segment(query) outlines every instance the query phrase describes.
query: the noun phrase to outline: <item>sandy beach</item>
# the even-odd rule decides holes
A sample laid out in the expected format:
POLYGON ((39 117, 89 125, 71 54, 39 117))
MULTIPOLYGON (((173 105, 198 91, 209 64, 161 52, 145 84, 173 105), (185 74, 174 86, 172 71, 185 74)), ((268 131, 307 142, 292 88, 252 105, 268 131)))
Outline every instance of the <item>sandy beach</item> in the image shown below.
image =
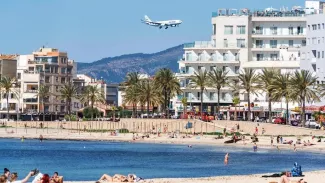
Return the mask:
MULTIPOLYGON (((275 183, 279 182, 280 178, 262 178, 262 174, 253 174, 255 175, 227 176, 210 177, 204 178, 176 178, 152 179, 146 180, 146 182, 161 183, 275 183)), ((305 177, 303 177, 304 180, 309 183, 323 183, 325 179, 325 171, 315 171, 311 172, 306 172, 304 173, 305 177)), ((79 181, 77 182, 67 182, 70 183, 93 183, 96 181, 79 181)), ((301 179, 302 178, 292 177, 289 179, 292 181, 297 181, 301 179)))
MULTIPOLYGON (((262 123, 258 124, 250 122, 216 121, 212 123, 208 123, 197 122, 197 127, 196 132, 207 130, 206 132, 221 131, 225 126, 229 132, 234 125, 240 122, 241 128, 241 133, 246 134, 246 140, 231 144, 224 144, 224 140, 230 140, 230 136, 223 139, 215 139, 216 136, 210 135, 193 135, 186 129, 181 128, 186 121, 172 121, 167 120, 165 121, 154 122, 149 120, 133 119, 133 123, 141 121, 141 126, 150 125, 145 129, 152 129, 152 126, 159 124, 162 126, 170 125, 168 130, 160 136, 151 133, 148 138, 140 138, 134 141, 132 133, 113 135, 109 132, 84 132, 77 127, 73 127, 76 123, 71 124, 65 123, 64 129, 57 128, 58 124, 52 122, 47 129, 37 129, 32 126, 35 122, 28 123, 28 128, 23 127, 24 123, 18 124, 12 121, 8 124, 12 128, 0 128, 0 138, 21 138, 23 135, 26 139, 30 138, 37 139, 41 134, 45 139, 62 140, 91 140, 118 141, 138 143, 162 143, 166 144, 170 143, 192 145, 200 145, 231 146, 252 148, 253 144, 248 134, 253 134, 256 126, 260 131, 258 136, 259 140, 257 144, 259 148, 277 148, 290 150, 294 153, 293 145, 285 144, 277 144, 275 136, 280 134, 284 136, 283 139, 287 141, 292 140, 295 144, 298 136, 303 141, 309 141, 315 145, 311 146, 297 145, 297 151, 316 151, 320 153, 325 153, 325 143, 323 138, 321 142, 317 142, 318 139, 311 137, 314 135, 321 136, 325 136, 325 131, 311 129, 262 123), (183 133, 178 134, 177 138, 170 138, 167 132, 178 131, 183 133), (274 135, 274 145, 271 145, 271 135, 274 135), (261 133, 263 127, 266 132, 262 135, 261 133)), ((225 176, 202 178, 159 179, 151 180, 156 183, 208 183, 212 182, 229 183, 261 183, 278 182, 280 178, 261 178, 261 175, 247 175, 243 176, 225 176)), ((325 169, 324 171, 304 172, 306 176, 303 180, 314 183, 322 182, 325 178, 325 169)), ((148 131, 145 130, 141 131, 135 131, 134 135, 141 136, 147 134, 148 131)), ((125 127, 128 121, 122 121, 119 125, 125 127)), ((105 124, 108 127, 113 125, 105 124)), ((291 180, 298 180, 296 177, 291 180)), ((89 122, 84 122, 84 124, 89 124, 89 122)), ((280 172, 271 172, 275 174, 280 172)))

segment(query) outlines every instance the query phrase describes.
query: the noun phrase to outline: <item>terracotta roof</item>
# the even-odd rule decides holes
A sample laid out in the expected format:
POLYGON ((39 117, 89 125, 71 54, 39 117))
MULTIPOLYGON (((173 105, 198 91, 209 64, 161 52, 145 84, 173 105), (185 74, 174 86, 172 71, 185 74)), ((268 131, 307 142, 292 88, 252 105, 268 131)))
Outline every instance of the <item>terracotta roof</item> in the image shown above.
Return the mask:
POLYGON ((6 59, 7 60, 17 60, 17 57, 20 55, 8 55, 0 54, 0 59, 2 60, 6 59))

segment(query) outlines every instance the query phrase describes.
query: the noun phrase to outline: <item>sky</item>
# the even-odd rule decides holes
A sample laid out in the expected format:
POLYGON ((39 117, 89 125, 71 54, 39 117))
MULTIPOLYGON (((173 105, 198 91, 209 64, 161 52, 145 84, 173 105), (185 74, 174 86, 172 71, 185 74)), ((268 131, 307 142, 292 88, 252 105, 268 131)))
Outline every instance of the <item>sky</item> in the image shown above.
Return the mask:
POLYGON ((212 32, 211 19, 211 13, 222 8, 238 8, 236 9, 249 8, 250 10, 259 9, 263 9, 268 7, 279 8, 284 6, 290 8, 295 5, 304 6, 304 0, 185 0, 1 0, 0 5, 1 9, 0 14, 0 53, 5 54, 29 54, 42 46, 57 48, 60 50, 68 52, 69 58, 79 62, 92 62, 107 57, 118 56, 124 54, 137 53, 141 52, 146 53, 151 53, 159 51, 188 42, 209 40, 212 32), (153 20, 160 20, 179 19, 183 21, 182 25, 176 28, 162 29, 151 27, 141 23, 144 15, 148 15, 153 20))

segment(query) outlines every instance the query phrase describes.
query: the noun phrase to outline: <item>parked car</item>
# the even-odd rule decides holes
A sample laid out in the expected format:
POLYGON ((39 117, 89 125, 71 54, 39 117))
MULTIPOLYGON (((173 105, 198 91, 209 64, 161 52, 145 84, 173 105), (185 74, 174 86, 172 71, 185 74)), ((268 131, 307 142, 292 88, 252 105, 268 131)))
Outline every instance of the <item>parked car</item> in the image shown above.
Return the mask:
POLYGON ((267 117, 260 117, 258 121, 259 122, 265 122, 266 124, 267 120, 267 117))
POLYGON ((307 121, 306 121, 305 125, 306 127, 320 129, 320 124, 317 123, 316 120, 310 119, 307 121))
POLYGON ((293 119, 294 120, 290 120, 291 125, 294 126, 298 126, 300 122, 299 120, 293 119))
POLYGON ((274 122, 277 117, 272 117, 272 123, 274 123, 274 122))
POLYGON ((286 120, 282 117, 279 117, 274 120, 274 124, 286 124, 286 120))

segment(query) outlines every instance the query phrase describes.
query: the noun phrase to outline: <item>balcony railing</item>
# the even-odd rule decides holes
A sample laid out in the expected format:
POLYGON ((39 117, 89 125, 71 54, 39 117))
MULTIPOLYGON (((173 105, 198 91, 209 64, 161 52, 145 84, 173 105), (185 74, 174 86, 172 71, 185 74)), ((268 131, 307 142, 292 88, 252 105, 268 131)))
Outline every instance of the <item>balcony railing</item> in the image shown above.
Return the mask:
POLYGON ((28 89, 24 91, 27 93, 38 93, 38 90, 37 89, 33 90, 32 89, 28 89))
POLYGON ((214 44, 213 42, 209 41, 195 41, 197 42, 188 43, 184 44, 184 48, 208 48, 214 48, 218 49, 227 48, 231 49, 232 48, 245 48, 247 47, 247 43, 245 42, 236 42, 220 43, 214 44))

